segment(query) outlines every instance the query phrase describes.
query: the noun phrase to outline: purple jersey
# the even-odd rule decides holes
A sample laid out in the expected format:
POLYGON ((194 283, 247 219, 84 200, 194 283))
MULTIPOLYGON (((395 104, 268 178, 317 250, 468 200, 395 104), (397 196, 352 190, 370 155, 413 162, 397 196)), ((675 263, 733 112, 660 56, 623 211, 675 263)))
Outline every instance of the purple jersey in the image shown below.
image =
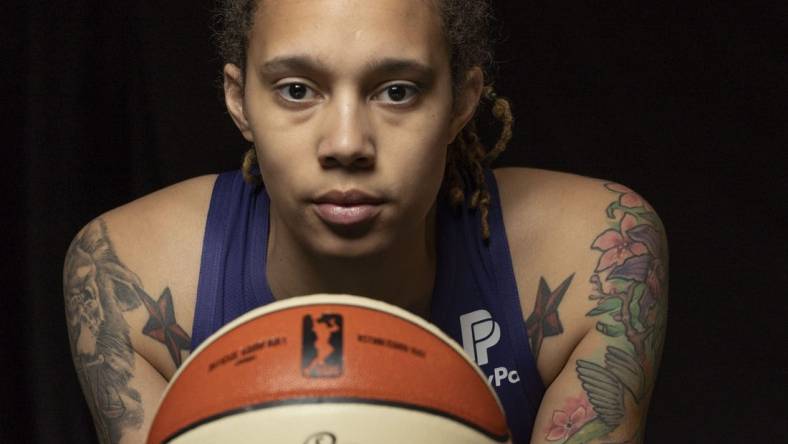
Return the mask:
MULTIPOLYGON (((529 346, 504 227, 497 185, 493 173, 487 170, 485 176, 492 198, 489 211, 490 241, 484 241, 481 234, 479 212, 466 208, 452 210, 445 198, 438 198, 436 226, 437 271, 429 320, 458 342, 483 371, 502 402, 515 443, 528 443, 537 412, 545 390, 529 346)), ((274 300, 266 279, 266 254, 267 250, 269 197, 262 186, 256 190, 244 182, 239 170, 219 175, 214 186, 205 230, 192 337, 192 350, 228 322, 249 311, 274 300)))

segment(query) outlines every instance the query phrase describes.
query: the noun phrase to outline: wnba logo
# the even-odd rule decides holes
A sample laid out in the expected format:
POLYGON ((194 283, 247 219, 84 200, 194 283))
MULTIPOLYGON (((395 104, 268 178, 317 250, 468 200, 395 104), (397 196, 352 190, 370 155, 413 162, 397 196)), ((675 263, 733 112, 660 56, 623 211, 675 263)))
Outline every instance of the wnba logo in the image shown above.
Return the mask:
POLYGON ((341 314, 323 314, 315 320, 312 315, 304 315, 302 323, 302 374, 306 377, 314 378, 331 377, 339 377, 343 372, 343 319, 341 314))

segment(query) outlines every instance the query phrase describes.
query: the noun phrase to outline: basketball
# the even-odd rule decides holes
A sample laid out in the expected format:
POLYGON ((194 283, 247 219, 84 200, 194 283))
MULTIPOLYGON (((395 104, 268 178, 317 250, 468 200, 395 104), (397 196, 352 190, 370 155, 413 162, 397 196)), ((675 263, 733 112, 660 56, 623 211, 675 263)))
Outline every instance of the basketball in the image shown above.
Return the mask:
POLYGON ((272 443, 295 444, 508 443, 510 438, 501 404, 479 369, 468 359, 460 346, 430 323, 398 307, 366 298, 342 295, 315 295, 287 299, 258 308, 226 325, 200 345, 181 366, 168 385, 148 435, 148 443, 272 443))

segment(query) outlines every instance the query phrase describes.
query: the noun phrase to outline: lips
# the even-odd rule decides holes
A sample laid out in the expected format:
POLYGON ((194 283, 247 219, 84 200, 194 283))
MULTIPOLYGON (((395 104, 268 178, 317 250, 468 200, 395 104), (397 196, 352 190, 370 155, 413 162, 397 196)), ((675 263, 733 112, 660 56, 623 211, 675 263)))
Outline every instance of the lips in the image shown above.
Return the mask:
POLYGON ((333 226, 349 228, 370 222, 380 213, 382 204, 386 201, 379 197, 366 193, 362 191, 353 189, 346 191, 333 190, 319 196, 314 202, 315 211, 320 219, 326 223, 333 226))

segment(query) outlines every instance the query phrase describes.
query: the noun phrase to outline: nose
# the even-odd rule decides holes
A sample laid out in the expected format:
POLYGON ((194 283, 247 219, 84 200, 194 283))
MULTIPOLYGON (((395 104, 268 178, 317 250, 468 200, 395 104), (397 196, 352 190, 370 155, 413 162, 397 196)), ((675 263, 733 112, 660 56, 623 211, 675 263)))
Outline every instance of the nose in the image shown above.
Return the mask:
POLYGON ((370 134, 370 120, 364 104, 355 95, 345 94, 344 97, 336 96, 332 105, 327 111, 327 115, 324 121, 324 132, 318 147, 318 157, 321 167, 326 168, 369 169, 374 166, 376 157, 376 150, 370 134))

